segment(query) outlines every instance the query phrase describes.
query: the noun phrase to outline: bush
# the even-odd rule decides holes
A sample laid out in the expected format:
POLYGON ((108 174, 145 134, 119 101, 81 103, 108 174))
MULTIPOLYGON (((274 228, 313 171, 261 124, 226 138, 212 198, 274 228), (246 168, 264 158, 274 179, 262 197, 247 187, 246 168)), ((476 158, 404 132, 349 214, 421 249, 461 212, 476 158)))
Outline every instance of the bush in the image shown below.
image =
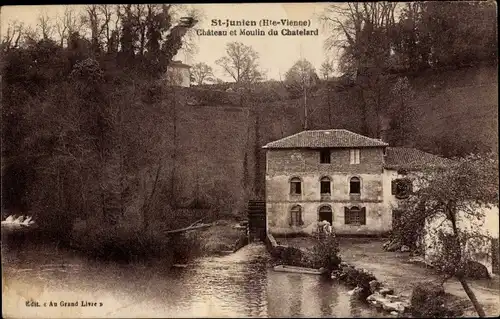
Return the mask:
POLYGON ((97 259, 118 261, 127 263, 138 261, 143 261, 160 258, 168 263, 185 262, 199 253, 199 241, 196 237, 183 234, 168 237, 158 233, 138 231, 138 230, 129 231, 121 230, 114 228, 102 228, 100 229, 87 229, 73 237, 72 243, 75 248, 97 259))
POLYGON ((309 264, 306 256, 303 251, 297 248, 291 247, 284 247, 284 249, 282 250, 279 258, 283 264, 292 266, 307 267, 309 266, 309 264))
POLYGON ((341 258, 339 254, 338 240, 333 236, 328 236, 323 240, 318 240, 313 247, 311 253, 310 260, 312 268, 323 268, 327 269, 329 274, 338 267, 341 262, 341 258))
POLYGON ((431 318, 448 317, 454 317, 455 313, 445 306, 445 292, 443 286, 432 282, 427 282, 417 285, 414 289, 411 298, 411 303, 412 315, 415 317, 431 318))

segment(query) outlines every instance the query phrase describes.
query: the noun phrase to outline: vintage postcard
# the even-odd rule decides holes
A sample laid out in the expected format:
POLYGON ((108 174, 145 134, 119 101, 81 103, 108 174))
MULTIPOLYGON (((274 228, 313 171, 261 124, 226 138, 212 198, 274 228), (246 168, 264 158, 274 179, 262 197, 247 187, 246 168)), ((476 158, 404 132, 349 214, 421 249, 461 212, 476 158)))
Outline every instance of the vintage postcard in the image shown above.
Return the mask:
POLYGON ((476 317, 500 315, 498 169, 498 57, 497 4, 492 1, 427 2, 376 2, 44 5, 1 6, 1 191, 2 315, 6 318, 354 317, 476 317))

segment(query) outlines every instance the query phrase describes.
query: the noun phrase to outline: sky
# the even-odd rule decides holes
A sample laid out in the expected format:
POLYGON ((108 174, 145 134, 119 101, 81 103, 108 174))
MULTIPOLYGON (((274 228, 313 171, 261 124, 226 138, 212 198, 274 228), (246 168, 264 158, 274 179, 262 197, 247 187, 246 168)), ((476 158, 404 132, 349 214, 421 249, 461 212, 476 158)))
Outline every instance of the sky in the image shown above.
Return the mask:
MULTIPOLYGON (((289 68, 299 59, 304 58, 311 62, 318 72, 326 56, 323 45, 328 35, 323 29, 317 17, 328 4, 324 3, 262 3, 258 4, 194 4, 187 6, 202 12, 202 20, 196 25, 195 29, 218 31, 227 30, 228 36, 205 36, 199 35, 194 37, 198 51, 190 55, 182 52, 175 58, 189 64, 204 62, 213 67, 216 76, 225 80, 230 80, 214 62, 225 54, 226 45, 230 42, 237 41, 253 47, 259 54, 260 67, 266 72, 268 79, 280 79, 289 68), (310 25, 304 28, 312 30, 318 29, 318 35, 302 36, 284 36, 280 34, 283 28, 301 30, 305 27, 286 27, 282 26, 270 27, 259 27, 260 19, 279 20, 283 19, 309 21, 310 25), (223 21, 227 19, 239 21, 243 19, 256 22, 257 26, 238 27, 211 26, 212 19, 219 19, 223 21), (229 30, 235 30, 238 34, 242 28, 249 30, 261 29, 265 32, 266 36, 229 36, 229 30), (277 36, 266 35, 270 28, 279 32, 277 36)), ((1 26, 3 30, 9 22, 16 20, 21 21, 28 25, 36 26, 38 16, 44 11, 51 19, 64 12, 64 7, 60 5, 52 5, 48 6, 5 6, 1 8, 1 26)), ((331 52, 328 57, 334 57, 331 52)), ((83 6, 74 6, 79 9, 83 6)))

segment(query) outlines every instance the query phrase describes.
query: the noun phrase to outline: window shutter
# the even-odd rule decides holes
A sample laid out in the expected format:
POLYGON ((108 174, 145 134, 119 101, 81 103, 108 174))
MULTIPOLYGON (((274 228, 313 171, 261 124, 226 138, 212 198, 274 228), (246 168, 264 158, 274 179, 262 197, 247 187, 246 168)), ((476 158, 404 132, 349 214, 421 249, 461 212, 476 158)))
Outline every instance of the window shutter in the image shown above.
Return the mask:
POLYGON ((349 224, 350 222, 349 213, 349 209, 346 207, 344 207, 344 224, 349 224))
POLYGON ((292 226, 293 224, 293 213, 294 215, 293 209, 290 213, 289 224, 289 226, 292 226))
POLYGON ((365 225, 366 225, 366 207, 362 207, 364 208, 361 208, 360 224, 365 225))
POLYGON ((408 186, 408 193, 411 194, 413 193, 413 184, 411 180, 407 180, 408 186))
POLYGON ((299 224, 300 226, 304 225, 304 223, 302 217, 302 212, 301 210, 298 217, 299 219, 299 224))
POLYGON ((397 193, 397 186, 398 180, 392 180, 391 183, 391 193, 392 195, 396 195, 397 193))

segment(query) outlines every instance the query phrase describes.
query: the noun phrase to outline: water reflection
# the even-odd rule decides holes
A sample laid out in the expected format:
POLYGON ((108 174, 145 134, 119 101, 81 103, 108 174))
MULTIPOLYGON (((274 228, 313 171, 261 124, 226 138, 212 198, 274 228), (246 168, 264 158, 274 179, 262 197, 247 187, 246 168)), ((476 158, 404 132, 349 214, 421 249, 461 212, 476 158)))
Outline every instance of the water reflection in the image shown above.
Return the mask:
POLYGON ((334 312, 334 308, 332 306, 338 304, 338 296, 339 298, 338 290, 336 286, 332 284, 325 284, 323 280, 318 280, 315 289, 318 301, 319 301, 319 309, 321 317, 331 317, 334 312))
POLYGON ((3 315, 30 317, 211 317, 365 317, 381 316, 374 311, 360 304, 352 303, 347 293, 347 288, 316 276, 275 272, 264 265, 254 261, 255 257, 265 254, 263 246, 244 247, 240 252, 228 256, 203 258, 183 269, 166 270, 160 267, 106 265, 82 261, 78 263, 72 258, 71 266, 61 267, 44 267, 44 260, 37 260, 37 253, 27 257, 19 264, 8 263, 4 269, 4 287, 10 288, 3 291, 6 298, 10 297, 12 301, 3 305, 10 310, 3 315), (82 308, 76 309, 51 309, 45 308, 40 311, 23 307, 24 301, 28 296, 35 296, 40 300, 84 300, 102 302, 106 305, 99 309, 82 308))

